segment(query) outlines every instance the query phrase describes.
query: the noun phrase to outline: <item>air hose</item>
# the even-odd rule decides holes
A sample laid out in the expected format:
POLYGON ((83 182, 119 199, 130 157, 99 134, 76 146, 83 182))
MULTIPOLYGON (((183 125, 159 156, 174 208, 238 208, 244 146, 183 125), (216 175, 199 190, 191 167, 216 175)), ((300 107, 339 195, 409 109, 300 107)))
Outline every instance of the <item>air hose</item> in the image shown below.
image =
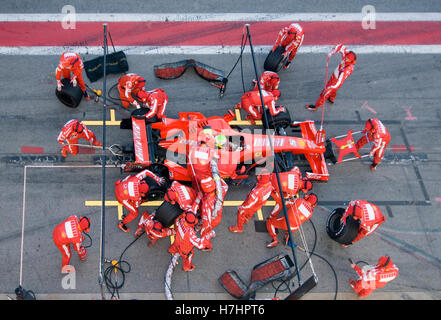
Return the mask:
POLYGON ((131 271, 131 266, 128 261, 122 260, 122 258, 127 249, 135 243, 145 232, 144 230, 140 235, 133 240, 124 250, 121 254, 119 259, 117 260, 104 259, 104 263, 112 264, 106 268, 104 272, 104 281, 108 290, 111 295, 111 299, 120 299, 119 290, 124 286, 126 274, 131 271), (118 276, 121 275, 121 278, 118 276))
MULTIPOLYGON (((311 224, 313 228, 314 232, 314 244, 312 250, 308 254, 313 255, 323 260, 328 264, 332 271, 334 275, 335 281, 335 292, 333 300, 336 300, 338 292, 338 280, 336 272, 334 268, 330 262, 319 254, 315 253, 315 250, 317 242, 317 232, 315 226, 312 221, 312 219, 308 220, 311 224)), ((274 298, 276 298, 278 293, 281 292, 288 290, 291 294, 291 291, 289 281, 285 280, 283 280, 276 288, 273 283, 273 288, 276 290, 274 294, 274 298), (285 285, 285 289, 281 289, 283 285, 285 285)), ((308 261, 308 260, 299 268, 299 272, 305 267, 308 261)), ((302 247, 296 246, 297 249, 303 252, 305 252, 305 251, 302 247)), ((358 263, 364 261, 359 261, 358 263)), ((295 273, 294 276, 296 275, 295 273)))

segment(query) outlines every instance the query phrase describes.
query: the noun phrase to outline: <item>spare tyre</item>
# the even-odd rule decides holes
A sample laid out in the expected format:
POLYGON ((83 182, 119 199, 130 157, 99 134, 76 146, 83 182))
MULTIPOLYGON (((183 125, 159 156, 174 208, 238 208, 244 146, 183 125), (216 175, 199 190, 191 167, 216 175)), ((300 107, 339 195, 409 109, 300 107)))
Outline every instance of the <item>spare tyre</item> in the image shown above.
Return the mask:
POLYGON ((271 50, 266 58, 265 62, 264 63, 264 70, 269 71, 277 72, 283 67, 285 63, 285 58, 281 55, 283 54, 285 50, 283 47, 279 46, 273 51, 271 50))
POLYGON ((180 207, 178 203, 172 204, 168 201, 164 201, 158 208, 156 211, 155 215, 155 219, 160 222, 163 226, 168 228, 169 227, 174 224, 175 220, 182 214, 185 212, 180 208, 180 207))
POLYGON ((63 78, 61 81, 63 85, 61 88, 61 91, 55 90, 56 97, 65 105, 68 107, 73 108, 77 108, 80 103, 83 96, 83 93, 81 89, 78 85, 74 87, 71 83, 69 79, 63 78))
MULTIPOLYGON (((270 129, 280 128, 281 127, 286 128, 291 125, 292 122, 291 119, 289 111, 285 107, 286 111, 281 112, 275 116, 272 116, 268 109, 266 107, 265 109, 265 113, 268 120, 268 124, 270 129)), ((262 116, 262 122, 265 129, 268 129, 263 118, 262 116)))
POLYGON ((326 230, 330 238, 341 244, 348 245, 352 244, 352 242, 358 234, 360 221, 354 219, 350 214, 346 220, 346 225, 341 223, 341 218, 345 212, 345 208, 338 208, 334 209, 328 217, 326 225, 326 230))

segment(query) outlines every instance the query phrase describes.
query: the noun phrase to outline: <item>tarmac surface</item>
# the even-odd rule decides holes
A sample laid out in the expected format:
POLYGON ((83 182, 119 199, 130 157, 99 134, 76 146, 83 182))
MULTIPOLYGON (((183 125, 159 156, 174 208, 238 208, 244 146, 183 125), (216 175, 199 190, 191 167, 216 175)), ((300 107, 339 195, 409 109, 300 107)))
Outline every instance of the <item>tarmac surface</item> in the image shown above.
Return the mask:
MULTIPOLYGON (((378 117, 391 132, 391 141, 383 160, 375 172, 370 172, 367 158, 329 166, 330 180, 324 184, 315 182, 312 191, 318 195, 319 203, 310 222, 304 224, 308 247, 316 249, 311 261, 320 282, 304 299, 333 299, 336 288, 335 270, 338 282, 338 299, 357 299, 347 281, 357 276, 349 265, 348 258, 374 264, 380 256, 388 254, 400 269, 398 278, 373 294, 367 299, 441 299, 441 194, 439 186, 441 179, 441 109, 439 105, 441 82, 441 56, 433 54, 359 54, 355 70, 339 91, 334 105, 326 104, 324 128, 328 138, 345 134, 347 130, 360 131, 369 117, 378 117), (335 207, 344 207, 354 199, 363 199, 378 204, 387 220, 374 234, 345 249, 329 238, 325 229, 326 217, 335 207)), ((84 100, 76 110, 65 107, 55 97, 55 70, 59 57, 52 55, 38 56, 2 55, 0 63, 12 71, 0 73, 0 135, 3 141, 0 153, 0 169, 2 173, 0 188, 3 222, 0 226, 0 299, 12 294, 20 282, 43 299, 100 299, 99 272, 100 226, 100 207, 92 204, 101 201, 102 174, 100 152, 83 149, 81 154, 63 159, 56 138, 63 124, 74 118, 84 121, 98 121, 102 119, 102 104, 84 100), (53 228, 71 214, 90 216, 92 245, 88 250, 88 260, 81 263, 74 252, 71 262, 76 268, 76 289, 66 290, 61 287, 64 275, 60 273, 61 257, 52 240, 53 228), (43 153, 25 153, 22 148, 31 146, 42 148, 43 153), (20 251, 23 244, 22 269, 20 251)), ((174 270, 171 290, 178 299, 232 299, 218 283, 218 279, 226 270, 233 269, 246 283, 255 265, 280 253, 291 255, 291 248, 283 245, 268 250, 265 245, 271 240, 266 232, 259 232, 259 226, 271 211, 270 205, 263 208, 262 217, 256 214, 241 234, 233 234, 227 230, 236 220, 237 206, 224 206, 222 223, 217 227, 212 252, 195 251, 193 272, 182 272, 182 262, 174 270)), ((174 119, 181 112, 198 111, 207 116, 222 115, 238 103, 243 92, 240 65, 232 72, 224 98, 219 99, 218 90, 189 70, 177 80, 161 80, 154 77, 153 65, 192 58, 228 73, 238 57, 226 54, 193 56, 171 55, 128 55, 129 70, 146 77, 147 89, 164 88, 169 98, 166 115, 174 119)), ((312 119, 319 126, 322 113, 305 110, 304 105, 315 102, 324 84, 326 54, 298 53, 290 69, 280 72, 282 94, 278 103, 288 108, 293 120, 312 119)), ((131 269, 120 292, 123 298, 164 299, 164 276, 171 257, 167 250, 171 240, 162 238, 150 249, 146 238, 134 242, 122 258, 130 263, 131 269)), ((105 207, 105 258, 117 259, 132 241, 137 219, 130 224, 131 234, 122 233, 117 227, 118 206, 110 205, 105 207)), ((106 173, 105 200, 114 201, 113 182, 123 177, 117 162, 112 159, 107 162, 106 173)), ((106 145, 131 143, 131 131, 119 129, 118 125, 106 126, 106 145)), ((389 7, 382 11, 439 11, 439 3, 433 2, 417 9, 409 0, 402 8, 389 0, 389 7)), ((248 48, 243 58, 243 74, 245 89, 250 90, 254 72, 248 48)), ((226 201, 243 201, 252 186, 229 186, 226 201)), ((118 121, 128 116, 127 111, 108 103, 107 120, 118 121)), ((35 12, 28 1, 16 5, 9 3, 2 7, 2 12, 35 12)), ((284 297, 288 292, 276 291, 276 285, 268 285, 257 292, 260 298, 284 297)), ((185 5, 181 12, 223 12, 228 11, 199 3, 199 7, 185 5)), ((327 7, 326 11, 358 11, 363 2, 357 1, 350 6, 327 7)), ((298 8, 302 12, 314 11, 323 2, 313 1, 298 8)), ((102 142, 102 125, 87 125, 98 137, 102 142)), ((135 6, 128 6, 126 11, 115 2, 113 9, 106 12, 135 11, 135 6)), ((312 274, 308 263, 300 272, 304 281, 312 274)), ((256 55, 259 74, 263 69, 264 54, 256 55)), ((301 267, 306 261, 306 255, 297 249, 296 254, 301 267)), ((38 12, 54 12, 50 0, 38 12)), ((107 89, 117 82, 117 75, 107 77, 107 89)), ((308 167, 303 160, 296 163, 304 173, 308 167)), ((335 56, 331 61, 330 71, 337 65, 335 56)), ((90 85, 102 89, 102 80, 90 85)), ((142 210, 152 211, 155 207, 147 205, 142 210)), ((84 55, 83 60, 89 60, 96 56, 84 55)), ((245 11, 247 7, 238 7, 237 12, 245 11)), ((296 235, 295 242, 301 245, 300 237, 296 235)), ((160 13, 168 10, 162 3, 160 13)))

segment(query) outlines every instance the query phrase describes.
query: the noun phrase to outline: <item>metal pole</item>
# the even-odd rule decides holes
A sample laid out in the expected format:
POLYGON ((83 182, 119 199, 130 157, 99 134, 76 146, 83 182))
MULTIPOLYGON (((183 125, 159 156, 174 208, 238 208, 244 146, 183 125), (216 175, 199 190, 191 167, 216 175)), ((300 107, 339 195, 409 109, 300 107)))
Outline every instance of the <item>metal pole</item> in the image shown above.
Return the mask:
MULTIPOLYGON (((281 193, 282 207, 286 222, 290 241, 290 244, 296 269, 297 277, 300 285, 302 284, 296 256, 295 251, 293 244, 293 240, 292 233, 290 228, 286 205, 285 206, 285 201, 283 196, 281 183, 280 180, 279 173, 276 161, 274 154, 274 150, 270 134, 268 129, 267 133, 270 146, 272 156, 274 159, 274 168, 276 175, 278 186, 281 193)), ((249 24, 245 24, 247 31, 251 52, 255 73, 256 79, 259 79, 259 77, 256 66, 253 47, 250 33, 249 28, 249 24)), ((261 87, 259 81, 257 81, 257 84, 260 96, 263 111, 265 108, 261 87)), ((269 128, 268 120, 267 117, 266 112, 262 112, 263 114, 263 118, 266 128, 269 128)))
POLYGON ((101 290, 102 299, 105 300, 104 293, 104 275, 103 271, 104 263, 104 250, 105 220, 105 183, 106 163, 105 159, 106 141, 106 73, 107 39, 107 23, 103 24, 104 37, 104 41, 103 76, 103 97, 103 115, 102 138, 103 143, 101 155, 102 163, 102 187, 101 192, 102 196, 101 213, 101 229, 100 240, 101 238, 100 249, 99 283, 101 290))

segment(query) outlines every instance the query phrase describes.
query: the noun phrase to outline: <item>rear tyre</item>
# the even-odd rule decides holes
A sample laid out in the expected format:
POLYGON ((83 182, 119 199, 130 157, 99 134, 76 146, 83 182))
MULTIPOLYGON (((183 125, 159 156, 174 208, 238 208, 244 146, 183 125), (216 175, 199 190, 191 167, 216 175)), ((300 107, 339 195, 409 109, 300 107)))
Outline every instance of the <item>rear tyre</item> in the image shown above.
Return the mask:
POLYGON ((277 72, 282 69, 285 63, 285 60, 282 55, 285 51, 283 47, 279 46, 273 51, 270 51, 264 63, 264 70, 269 71, 277 72))
POLYGON ((165 227, 169 227, 174 224, 175 220, 184 212, 180 207, 178 203, 172 204, 170 202, 164 201, 158 208, 156 211, 155 215, 155 219, 160 222, 165 227))
POLYGON ((59 100, 61 102, 68 107, 73 108, 77 108, 80 103, 83 96, 83 93, 81 89, 78 85, 74 87, 71 83, 69 79, 63 78, 61 81, 63 85, 60 92, 56 88, 55 91, 56 96, 59 100))
MULTIPOLYGON (((275 116, 272 116, 268 109, 265 109, 266 116, 268 120, 269 129, 272 129, 281 128, 279 127, 286 128, 292 123, 289 111, 285 108, 287 110, 283 112, 281 112, 275 116)), ((268 129, 266 126, 265 121, 264 122, 262 117, 263 124, 265 129, 268 129)))
POLYGON ((358 220, 354 220, 352 216, 348 216, 346 220, 346 225, 341 223, 341 218, 345 212, 345 208, 338 208, 334 209, 328 217, 326 225, 326 230, 330 238, 341 244, 348 245, 352 244, 352 242, 358 234, 360 221, 358 220))

